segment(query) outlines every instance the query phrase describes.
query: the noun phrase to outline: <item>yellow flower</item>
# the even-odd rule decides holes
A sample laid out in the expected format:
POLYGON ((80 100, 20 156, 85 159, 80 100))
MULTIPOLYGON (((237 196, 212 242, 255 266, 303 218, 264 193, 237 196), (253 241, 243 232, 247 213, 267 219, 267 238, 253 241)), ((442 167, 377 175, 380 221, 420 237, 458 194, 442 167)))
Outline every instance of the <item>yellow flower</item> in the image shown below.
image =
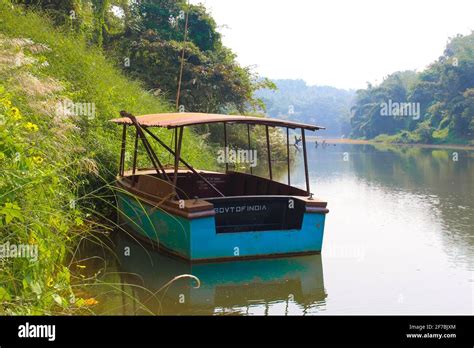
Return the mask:
POLYGON ((11 107, 10 110, 10 114, 15 121, 20 120, 22 117, 18 108, 14 107, 11 107))
POLYGON ((31 244, 37 244, 36 236, 32 233, 29 238, 28 243, 31 244))
POLYGON ((32 158, 35 163, 37 164, 41 164, 44 160, 41 156, 35 156, 32 158))
POLYGON ((11 106, 11 101, 2 98, 1 103, 5 106, 3 107, 10 108, 11 106))
POLYGON ((23 126, 28 130, 34 132, 38 131, 39 127, 37 125, 30 122, 28 122, 23 126))
POLYGON ((89 298, 84 301, 84 304, 88 306, 92 306, 98 304, 98 301, 94 298, 89 298))
POLYGON ((50 277, 48 280, 47 284, 50 288, 54 283, 54 282, 53 278, 50 277))

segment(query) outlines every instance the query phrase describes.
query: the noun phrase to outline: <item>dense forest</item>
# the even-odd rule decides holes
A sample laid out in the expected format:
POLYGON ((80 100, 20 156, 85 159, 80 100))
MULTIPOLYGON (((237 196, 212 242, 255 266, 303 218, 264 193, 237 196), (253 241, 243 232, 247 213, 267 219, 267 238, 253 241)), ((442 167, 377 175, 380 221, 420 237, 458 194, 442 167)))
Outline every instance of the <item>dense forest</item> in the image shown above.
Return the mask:
POLYGON ((420 72, 407 71, 394 73, 385 78, 383 82, 377 86, 368 85, 366 89, 357 91, 355 103, 352 109, 351 127, 353 137, 403 143, 449 143, 474 144, 474 33, 466 36, 459 35, 450 39, 442 56, 424 70, 420 72))
POLYGON ((345 90, 327 86, 309 86, 302 80, 272 80, 276 86, 276 90, 262 89, 255 93, 256 97, 262 100, 266 107, 266 111, 268 115, 274 117, 291 119, 306 123, 312 123, 326 127, 325 131, 317 135, 337 137, 347 136, 351 133, 350 122, 350 109, 355 96, 355 92, 351 90, 345 90))

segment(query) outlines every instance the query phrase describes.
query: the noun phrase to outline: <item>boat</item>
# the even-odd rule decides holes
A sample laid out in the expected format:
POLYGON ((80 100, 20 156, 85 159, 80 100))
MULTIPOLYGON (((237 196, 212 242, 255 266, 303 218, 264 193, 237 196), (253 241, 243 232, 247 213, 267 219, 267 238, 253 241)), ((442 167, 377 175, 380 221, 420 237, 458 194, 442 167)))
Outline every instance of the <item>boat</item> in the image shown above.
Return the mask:
POLYGON ((317 131, 323 127, 274 118, 185 112, 151 114, 136 116, 121 110, 120 117, 110 121, 123 126, 119 170, 116 180, 117 204, 120 228, 134 237, 157 246, 163 251, 192 262, 206 262, 238 260, 249 258, 283 257, 320 253, 322 248, 327 202, 316 198, 310 191, 305 131, 317 131), (246 124, 250 150, 251 130, 255 127, 265 127, 268 177, 257 176, 251 172, 230 171, 229 161, 225 161, 225 172, 196 169, 181 156, 184 128, 205 124, 223 124, 224 147, 228 149, 227 128, 237 124, 246 124), (273 179, 269 127, 278 127, 286 129, 287 170, 287 183, 281 183, 273 179), (302 189, 291 185, 289 129, 301 129, 306 188, 302 189), (166 144, 155 131, 156 127, 173 131, 174 149, 166 144), (173 160, 173 164, 165 165, 150 142, 169 153, 173 160), (139 147, 147 156, 153 167, 138 168, 137 161, 139 147), (131 169, 125 169, 126 159, 131 150, 131 169), (133 140, 132 146, 127 146, 127 137, 133 140), (126 133, 130 127, 135 131, 130 136, 126 133))

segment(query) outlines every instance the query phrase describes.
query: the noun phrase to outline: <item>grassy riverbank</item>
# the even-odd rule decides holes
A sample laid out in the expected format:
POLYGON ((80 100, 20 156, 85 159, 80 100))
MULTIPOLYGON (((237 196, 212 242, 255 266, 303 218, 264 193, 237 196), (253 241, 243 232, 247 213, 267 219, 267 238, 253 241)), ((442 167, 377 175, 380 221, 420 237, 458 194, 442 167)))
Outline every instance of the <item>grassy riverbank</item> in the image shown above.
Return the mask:
MULTIPOLYGON (((8 1, 0 0, 0 246, 9 248, 9 255, 2 253, 0 278, 0 314, 60 314, 81 313, 92 308, 96 302, 85 293, 78 294, 70 285, 83 281, 75 276, 66 260, 74 251, 79 241, 85 238, 95 239, 98 232, 107 231, 110 227, 105 216, 113 216, 113 197, 106 188, 112 181, 117 170, 120 129, 107 122, 123 109, 138 113, 170 111, 171 105, 145 91, 140 84, 125 77, 108 60, 99 49, 89 46, 84 38, 64 28, 55 28, 47 18, 13 5, 8 1), (10 247, 23 245, 37 251, 37 257, 14 257, 10 247), (82 114, 64 112, 64 105, 83 105, 90 112, 82 114)), ((194 164, 205 166, 215 162, 202 139, 191 134, 185 138, 184 151, 194 164)), ((80 269, 81 263, 74 263, 74 269, 80 269)), ((163 133, 164 141, 169 141, 168 135, 163 133)))

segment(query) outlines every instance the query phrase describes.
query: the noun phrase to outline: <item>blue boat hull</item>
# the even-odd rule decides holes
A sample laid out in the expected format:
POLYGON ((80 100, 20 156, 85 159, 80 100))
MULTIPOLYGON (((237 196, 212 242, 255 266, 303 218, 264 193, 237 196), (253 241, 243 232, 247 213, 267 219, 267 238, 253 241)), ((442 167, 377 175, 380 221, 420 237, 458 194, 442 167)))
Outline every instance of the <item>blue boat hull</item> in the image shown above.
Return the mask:
POLYGON ((243 231, 219 233, 221 226, 216 226, 216 216, 211 216, 189 219, 169 212, 163 209, 155 207, 136 197, 123 192, 118 192, 118 205, 121 221, 125 223, 127 231, 143 240, 156 244, 162 249, 193 262, 199 262, 217 260, 227 260, 247 258, 257 258, 309 254, 320 253, 322 246, 326 211, 322 210, 316 211, 303 210, 300 224, 297 228, 283 229, 252 230, 251 227, 243 231))

